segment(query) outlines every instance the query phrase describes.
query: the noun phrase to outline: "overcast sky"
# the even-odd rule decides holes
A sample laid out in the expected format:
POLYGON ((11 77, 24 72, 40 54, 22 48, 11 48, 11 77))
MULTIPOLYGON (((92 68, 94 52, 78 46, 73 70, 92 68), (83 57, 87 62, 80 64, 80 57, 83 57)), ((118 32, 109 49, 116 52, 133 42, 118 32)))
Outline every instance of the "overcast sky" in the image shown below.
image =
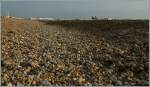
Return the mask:
POLYGON ((148 18, 149 14, 149 0, 2 0, 3 2, 1 3, 2 11, 2 15, 7 15, 8 11, 12 16, 27 17, 38 17, 36 16, 45 17, 56 17, 73 18, 87 18, 91 16, 97 16, 100 18, 108 17, 117 18, 133 18, 131 19, 140 18, 148 18))

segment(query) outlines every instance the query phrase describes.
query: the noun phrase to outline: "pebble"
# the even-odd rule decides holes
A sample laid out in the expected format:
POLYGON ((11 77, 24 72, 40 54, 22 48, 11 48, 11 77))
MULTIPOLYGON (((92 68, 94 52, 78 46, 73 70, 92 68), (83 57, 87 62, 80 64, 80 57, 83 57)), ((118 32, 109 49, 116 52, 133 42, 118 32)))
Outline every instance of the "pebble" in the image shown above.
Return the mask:
POLYGON ((45 86, 49 86, 50 84, 48 80, 44 80, 43 82, 42 80, 42 85, 45 86))
POLYGON ((8 86, 12 87, 13 86, 12 83, 8 83, 7 86, 10 87, 8 86))
POLYGON ((121 81, 118 80, 117 83, 117 85, 121 86, 122 85, 123 85, 121 81))
POLYGON ((79 83, 80 84, 84 84, 82 83, 86 80, 84 78, 80 76, 79 81, 78 79, 79 83))
POLYGON ((6 65, 4 61, 2 59, 1 61, 1 66, 5 66, 6 65))

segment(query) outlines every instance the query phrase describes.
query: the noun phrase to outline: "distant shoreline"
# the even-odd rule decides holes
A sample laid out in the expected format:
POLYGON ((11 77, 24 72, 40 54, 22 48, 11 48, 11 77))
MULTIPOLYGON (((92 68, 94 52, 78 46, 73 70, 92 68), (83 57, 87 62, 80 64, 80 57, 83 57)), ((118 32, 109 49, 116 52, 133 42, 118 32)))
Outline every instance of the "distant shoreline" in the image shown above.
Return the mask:
POLYGON ((149 19, 129 19, 127 18, 123 19, 109 18, 103 18, 93 19, 89 19, 75 18, 70 19, 66 18, 67 19, 63 18, 62 19, 60 18, 46 17, 32 17, 28 18, 20 17, 8 16, 10 17, 6 16, 0 16, 2 17, 9 18, 22 19, 36 20, 39 21, 39 20, 42 21, 51 21, 52 19, 52 21, 56 20, 56 21, 60 20, 58 21, 71 20, 88 20, 86 21, 95 20, 103 20, 101 21, 106 20, 111 20, 109 21, 114 20, 148 20, 149 22, 149 19))

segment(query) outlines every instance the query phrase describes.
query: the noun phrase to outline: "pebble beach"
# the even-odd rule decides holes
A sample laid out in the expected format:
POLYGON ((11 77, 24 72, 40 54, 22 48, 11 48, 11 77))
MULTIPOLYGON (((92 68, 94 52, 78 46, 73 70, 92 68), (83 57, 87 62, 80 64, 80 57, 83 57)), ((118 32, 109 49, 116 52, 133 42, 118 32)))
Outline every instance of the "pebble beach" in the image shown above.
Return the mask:
POLYGON ((149 38, 148 40, 149 30, 148 21, 136 20, 132 21, 128 20, 102 21, 83 21, 79 20, 71 21, 51 21, 53 22, 34 21, 26 19, 20 19, 6 18, 2 17, 1 45, 2 56, 1 61, 1 85, 6 86, 69 86, 124 86, 122 85, 131 86, 149 86, 149 38))

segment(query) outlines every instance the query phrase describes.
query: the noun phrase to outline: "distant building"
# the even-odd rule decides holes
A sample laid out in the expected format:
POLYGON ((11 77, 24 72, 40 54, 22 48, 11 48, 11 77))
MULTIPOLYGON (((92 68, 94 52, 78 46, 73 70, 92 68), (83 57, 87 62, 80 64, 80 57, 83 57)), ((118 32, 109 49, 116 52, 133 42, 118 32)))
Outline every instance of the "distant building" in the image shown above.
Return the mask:
POLYGON ((38 17, 40 18, 35 18, 31 17, 30 20, 56 20, 53 18, 42 18, 38 17))
POLYGON ((23 19, 25 18, 20 18, 16 17, 15 19, 23 19))
POLYGON ((6 18, 10 18, 10 17, 9 10, 7 15, 6 18))
POLYGON ((114 20, 111 18, 104 18, 101 20, 114 20))
POLYGON ((97 20, 99 19, 95 16, 92 16, 91 19, 93 20, 97 20))
POLYGON ((114 20, 112 18, 108 18, 108 20, 114 20))

